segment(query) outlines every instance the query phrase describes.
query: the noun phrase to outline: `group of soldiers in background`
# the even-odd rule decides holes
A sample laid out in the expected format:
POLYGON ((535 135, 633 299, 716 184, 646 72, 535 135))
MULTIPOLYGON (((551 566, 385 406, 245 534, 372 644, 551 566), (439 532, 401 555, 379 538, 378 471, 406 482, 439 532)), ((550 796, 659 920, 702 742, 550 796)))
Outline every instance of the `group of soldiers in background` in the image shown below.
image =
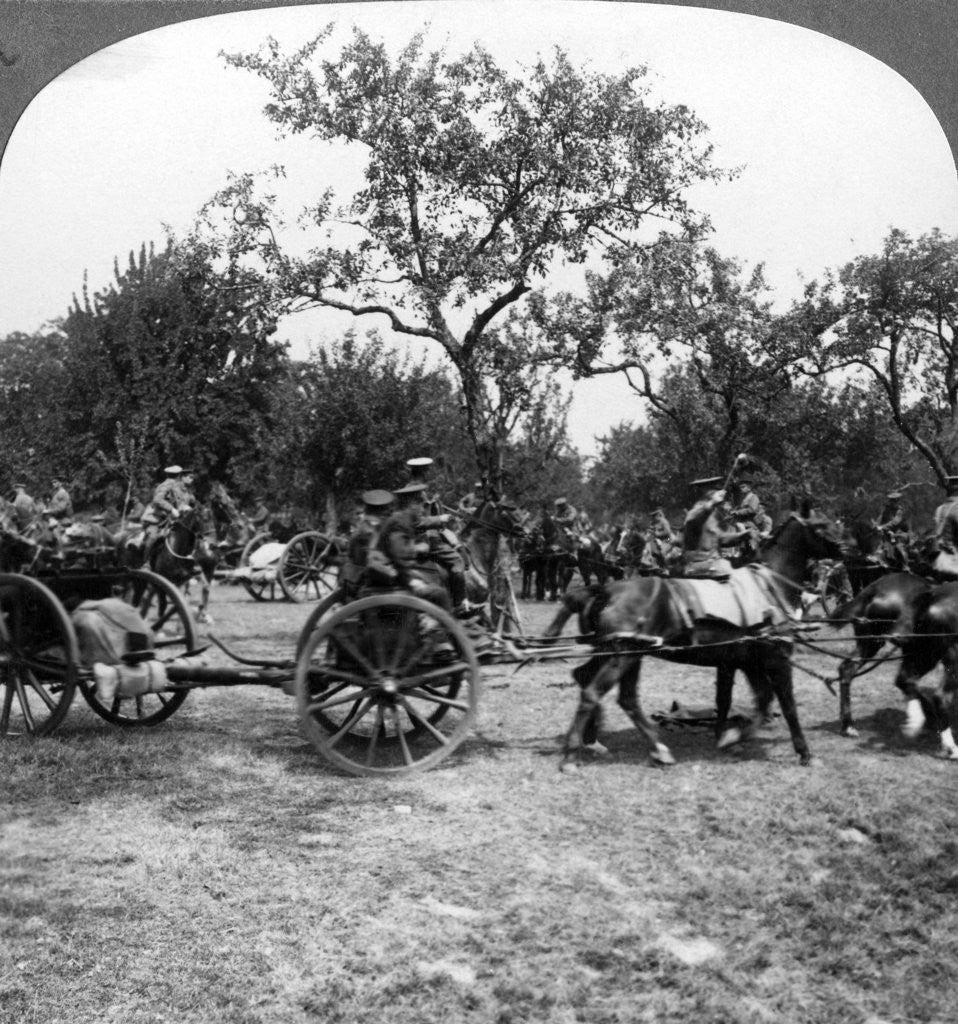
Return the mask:
MULTIPOLYGON (((630 537, 639 536, 644 568, 692 577, 728 578, 733 565, 756 558, 773 525, 749 477, 734 468, 727 478, 713 477, 692 481, 692 503, 679 529, 675 529, 662 508, 653 509, 646 524, 633 514, 619 527, 595 526, 586 512, 575 509, 564 496, 556 499, 552 508, 544 506, 538 520, 525 513, 520 514, 531 531, 549 518, 567 551, 590 539, 599 544, 610 562, 625 563, 630 537)), ((421 457, 407 461, 408 479, 392 491, 377 489, 362 494, 362 507, 347 544, 346 575, 391 580, 423 594, 429 592, 457 615, 469 616, 462 545, 452 526, 471 521, 487 494, 478 480, 453 510, 444 506, 430 481, 432 459, 421 457), (422 564, 434 566, 440 579, 430 579, 422 564)), ((123 519, 131 524, 131 543, 147 554, 171 521, 197 506, 191 471, 172 464, 145 506, 134 500, 123 519)), ((53 478, 47 500, 35 501, 22 481, 15 481, 10 501, 0 498, 0 511, 9 527, 23 533, 37 520, 44 520, 55 538, 61 538, 73 520, 73 503, 63 481, 53 478)), ((891 569, 908 568, 912 534, 899 489, 889 493, 880 515, 869 524, 881 534, 882 548, 876 557, 891 569)), ((946 480, 947 495, 934 514, 935 572, 943 578, 958 578, 958 475, 946 480)), ((245 523, 254 531, 266 530, 275 520, 261 494, 245 523)))

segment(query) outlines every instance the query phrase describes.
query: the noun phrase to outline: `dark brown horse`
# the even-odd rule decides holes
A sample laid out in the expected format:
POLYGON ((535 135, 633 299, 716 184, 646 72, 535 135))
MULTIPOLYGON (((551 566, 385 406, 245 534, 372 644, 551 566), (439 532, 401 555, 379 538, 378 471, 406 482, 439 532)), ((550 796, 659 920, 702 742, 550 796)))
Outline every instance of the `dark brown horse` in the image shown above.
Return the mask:
POLYGON ((934 585, 923 577, 904 572, 888 573, 874 581, 829 616, 829 622, 837 627, 851 624, 855 639, 855 653, 844 659, 839 666, 840 707, 839 712, 841 735, 857 738, 859 732, 854 728, 851 704, 851 684, 855 678, 882 663, 885 659, 879 656, 886 644, 899 646, 902 638, 915 634, 915 618, 918 604, 934 585))
POLYGON ((219 557, 216 546, 206 536, 205 525, 201 511, 193 508, 172 520, 165 535, 160 537, 149 553, 149 568, 183 590, 195 579, 199 581, 201 594, 197 610, 197 622, 209 622, 208 606, 210 591, 219 557))
POLYGON ((739 731, 727 727, 735 670, 742 670, 753 690, 759 712, 766 715, 773 697, 777 699, 802 765, 812 759, 796 711, 790 661, 793 621, 800 616, 803 582, 808 559, 841 556, 841 534, 832 522, 804 505, 801 514, 792 513, 767 542, 761 564, 735 570, 730 581, 635 578, 609 585, 607 603, 598 616, 597 655, 572 672, 581 689, 579 705, 566 740, 563 769, 576 767, 582 747, 597 731, 602 697, 618 684, 620 705, 650 744, 652 760, 662 765, 675 762, 670 751, 661 740, 655 723, 644 714, 637 696, 642 657, 647 653, 684 664, 717 668, 717 728, 720 748, 742 739, 739 731))
POLYGON ((930 588, 916 597, 913 603, 912 632, 898 641, 902 652, 902 660, 895 683, 906 699, 906 721, 902 731, 907 738, 915 739, 929 720, 938 734, 943 755, 952 760, 958 760, 958 745, 954 740, 955 713, 958 700, 958 583, 951 582, 930 588), (940 664, 943 668, 942 681, 928 700, 919 691, 920 680, 940 664))

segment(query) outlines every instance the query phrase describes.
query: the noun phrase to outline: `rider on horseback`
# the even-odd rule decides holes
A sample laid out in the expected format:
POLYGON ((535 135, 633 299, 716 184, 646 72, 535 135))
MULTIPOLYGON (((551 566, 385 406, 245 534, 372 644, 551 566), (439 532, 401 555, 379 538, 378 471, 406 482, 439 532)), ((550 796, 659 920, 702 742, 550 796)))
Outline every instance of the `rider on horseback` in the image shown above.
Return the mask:
POLYGON ((187 481, 192 481, 192 474, 187 474, 179 465, 171 465, 164 470, 165 478, 155 489, 151 500, 144 511, 141 521, 144 525, 144 530, 140 537, 130 543, 142 551, 143 560, 148 564, 157 541, 165 532, 165 527, 182 512, 196 503, 187 481))
POLYGON ((934 519, 938 553, 933 566, 936 576, 943 581, 958 580, 958 476, 947 476, 945 480, 947 498, 936 510, 934 519))
POLYGON ((722 555, 722 548, 738 545, 748 535, 746 530, 728 530, 727 525, 728 504, 725 489, 709 489, 722 482, 721 476, 693 481, 690 486, 703 494, 685 516, 683 534, 684 560, 684 575, 688 577, 704 577, 726 580, 731 576, 732 563, 722 555))
POLYGON ((877 526, 882 535, 885 549, 886 561, 891 568, 904 569, 908 566, 908 542, 910 534, 909 523, 901 502, 902 494, 899 490, 888 493, 886 504, 879 518, 877 526))

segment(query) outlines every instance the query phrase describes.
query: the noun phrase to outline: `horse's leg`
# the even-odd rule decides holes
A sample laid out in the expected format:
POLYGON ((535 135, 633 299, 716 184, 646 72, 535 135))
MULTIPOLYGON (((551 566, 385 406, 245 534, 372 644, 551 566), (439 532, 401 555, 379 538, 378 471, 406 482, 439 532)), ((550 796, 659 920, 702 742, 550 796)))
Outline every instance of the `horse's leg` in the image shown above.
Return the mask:
POLYGON ((958 647, 954 644, 950 644, 942 660, 944 669, 941 694, 938 704, 939 738, 942 755, 949 759, 958 760, 958 745, 955 740, 953 730, 955 719, 956 702, 958 702, 958 647))
POLYGON ((718 749, 724 749, 740 742, 743 738, 742 730, 737 727, 728 728, 728 719, 731 706, 734 683, 735 669, 728 666, 723 665, 716 668, 716 739, 718 749))
POLYGON ((563 759, 560 765, 560 771, 569 772, 577 769, 581 759, 581 752, 587 741, 587 737, 591 737, 593 742, 597 734, 601 711, 601 700, 616 683, 620 674, 619 658, 604 659, 596 657, 576 667, 571 674, 580 687, 580 700, 570 728, 566 736, 563 759))
POLYGON ((884 637, 873 635, 884 627, 879 623, 856 623, 854 627, 856 638, 856 649, 855 654, 841 661, 839 673, 840 735, 854 738, 860 735, 853 724, 851 701, 851 685, 863 664, 875 657, 885 642, 884 637))
POLYGON ((620 674, 618 703, 645 738, 650 748, 650 760, 657 765, 671 765, 676 762, 670 750, 661 740, 657 725, 647 717, 642 708, 638 696, 638 687, 641 664, 641 657, 632 656, 623 658, 625 665, 620 674))
MULTIPOLYGON (((799 756, 801 764, 806 766, 812 763, 811 754, 800 724, 794 694, 791 664, 789 660, 789 652, 783 648, 775 648, 762 659, 764 666, 763 674, 774 693, 789 729, 795 751, 799 756)), ((762 665, 755 665, 755 671, 762 671, 762 665)))
POLYGON ((899 689, 906 701, 906 721, 902 728, 903 735, 909 739, 914 739, 920 734, 926 723, 929 711, 935 718, 939 717, 936 706, 923 700, 918 685, 921 679, 935 668, 938 662, 949 656, 949 648, 926 637, 921 637, 915 642, 903 647, 903 657, 894 685, 899 689))

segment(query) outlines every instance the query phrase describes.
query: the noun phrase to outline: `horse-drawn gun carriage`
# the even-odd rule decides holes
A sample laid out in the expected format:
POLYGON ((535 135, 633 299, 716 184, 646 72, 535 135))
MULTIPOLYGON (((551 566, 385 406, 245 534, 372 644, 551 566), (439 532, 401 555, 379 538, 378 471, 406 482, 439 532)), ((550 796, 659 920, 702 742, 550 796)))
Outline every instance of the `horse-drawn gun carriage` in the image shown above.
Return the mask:
POLYGON ((319 531, 308 530, 297 533, 287 541, 279 540, 273 532, 256 533, 243 547, 236 567, 218 572, 219 578, 241 584, 255 601, 287 600, 294 602, 320 601, 335 589, 337 575, 342 559, 342 544, 339 539, 319 531))
POLYGON ((789 517, 769 543, 762 567, 735 571, 746 575, 733 587, 720 582, 636 577, 609 587, 595 634, 570 641, 511 637, 461 621, 435 603, 400 588, 365 587, 350 595, 338 588, 313 608, 289 657, 265 660, 240 657, 209 636, 210 648, 202 649, 190 612, 178 591, 158 575, 87 558, 81 565, 0 564, 0 632, 0 736, 50 734, 63 722, 77 689, 97 714, 119 727, 150 727, 168 719, 195 688, 263 684, 294 697, 301 730, 321 756, 339 768, 356 775, 398 775, 434 766, 458 750, 472 731, 481 697, 483 664, 582 659, 572 674, 582 690, 579 707, 566 742, 566 763, 573 764, 584 746, 597 738, 600 698, 617 684, 620 704, 649 742, 654 760, 667 764, 672 758, 638 701, 639 665, 648 656, 717 669, 718 728, 724 745, 735 740, 725 727, 735 671, 744 672, 763 711, 777 697, 801 761, 810 759, 792 692, 790 651, 807 626, 799 622, 802 579, 807 559, 838 554, 838 545, 826 520, 808 513, 789 517), (82 616, 98 610, 126 625, 110 659, 109 643, 100 643, 82 616), (735 610, 750 604, 748 616, 735 610))

